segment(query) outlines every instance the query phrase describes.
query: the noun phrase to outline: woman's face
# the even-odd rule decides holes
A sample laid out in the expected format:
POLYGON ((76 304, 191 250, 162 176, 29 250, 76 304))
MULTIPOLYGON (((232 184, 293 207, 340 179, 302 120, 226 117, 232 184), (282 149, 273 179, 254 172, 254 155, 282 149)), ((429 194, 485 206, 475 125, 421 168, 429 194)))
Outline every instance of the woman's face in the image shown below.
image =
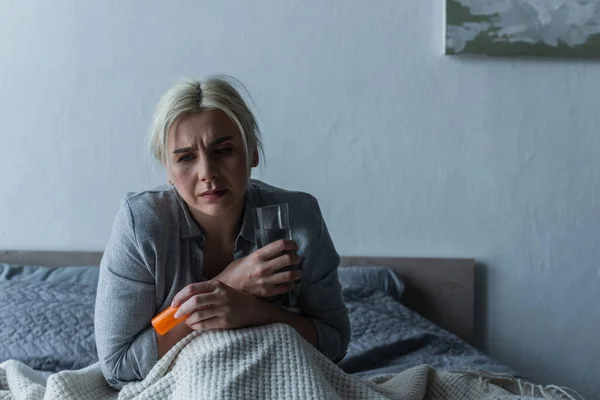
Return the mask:
MULTIPOLYGON (((192 214, 198 213, 210 216, 218 216, 241 210, 243 207, 249 174, 241 133, 235 123, 220 109, 180 116, 171 127, 168 137, 168 152, 169 162, 167 166, 170 179, 190 208, 192 214)), ((257 152, 252 148, 250 153, 253 157, 253 167, 258 164, 257 152)))

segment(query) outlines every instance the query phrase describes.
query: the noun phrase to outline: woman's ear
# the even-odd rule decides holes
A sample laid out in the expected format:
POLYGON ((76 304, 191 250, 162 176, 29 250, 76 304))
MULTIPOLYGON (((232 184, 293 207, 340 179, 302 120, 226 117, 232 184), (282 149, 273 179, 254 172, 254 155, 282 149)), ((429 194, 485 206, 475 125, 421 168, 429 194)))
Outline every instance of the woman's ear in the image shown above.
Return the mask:
POLYGON ((255 147, 252 153, 252 162, 251 166, 253 167, 257 167, 259 163, 259 153, 257 149, 255 147))

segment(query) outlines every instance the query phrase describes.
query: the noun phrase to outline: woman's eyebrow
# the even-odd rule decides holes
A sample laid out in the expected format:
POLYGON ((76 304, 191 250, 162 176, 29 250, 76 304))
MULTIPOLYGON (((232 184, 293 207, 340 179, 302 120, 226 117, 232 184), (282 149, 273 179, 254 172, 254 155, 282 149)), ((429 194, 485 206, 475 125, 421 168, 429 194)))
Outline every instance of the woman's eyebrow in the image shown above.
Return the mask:
MULTIPOLYGON (((214 140, 210 145, 210 147, 213 147, 218 145, 224 142, 235 139, 233 136, 224 136, 214 140)), ((185 153, 188 152, 193 151, 196 149, 193 147, 190 146, 181 148, 173 150, 173 154, 185 153)))
POLYGON ((232 136, 224 136, 219 138, 218 138, 211 143, 210 146, 213 147, 227 141, 234 139, 234 137, 232 136))
POLYGON ((185 153, 191 151, 195 150, 194 149, 193 147, 185 147, 183 148, 175 149, 173 152, 173 154, 185 153))

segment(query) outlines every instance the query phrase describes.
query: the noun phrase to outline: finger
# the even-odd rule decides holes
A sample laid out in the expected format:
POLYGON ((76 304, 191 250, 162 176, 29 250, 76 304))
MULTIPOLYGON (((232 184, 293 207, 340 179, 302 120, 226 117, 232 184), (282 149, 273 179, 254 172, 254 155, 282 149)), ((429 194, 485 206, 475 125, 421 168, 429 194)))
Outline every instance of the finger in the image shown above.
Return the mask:
POLYGON ((266 280, 270 285, 278 285, 282 284, 293 283, 301 279, 303 273, 299 270, 291 270, 293 271, 280 272, 274 274, 266 280))
POLYGON ((219 293, 212 292, 208 293, 203 293, 193 296, 183 303, 178 309, 175 315, 175 318, 181 318, 186 315, 190 315, 195 312, 201 310, 205 309, 212 306, 218 306, 222 301, 221 295, 219 293))
POLYGON ((292 291, 295 285, 294 283, 287 283, 283 284, 277 285, 272 288, 272 293, 271 291, 269 297, 278 295, 290 292, 292 291))
POLYGON ((249 278, 253 280, 260 279, 265 279, 270 277, 276 273, 286 269, 291 270, 296 270, 296 267, 300 265, 303 258, 294 253, 287 253, 268 261, 262 263, 250 272, 249 278))
POLYGON ((188 325, 191 329, 196 330, 209 330, 220 329, 224 328, 224 322, 223 318, 219 317, 214 317, 212 318, 203 320, 196 323, 192 325, 188 325))
POLYGON ((171 307, 178 307, 189 299, 193 296, 202 293, 207 293, 215 290, 215 281, 205 281, 187 285, 186 287, 176 294, 172 302, 171 307))
POLYGON ((278 256, 284 253, 292 252, 296 252, 299 248, 295 241, 285 239, 281 239, 269 244, 258 250, 264 261, 265 260, 269 260, 278 256))
POLYGON ((189 315, 185 322, 190 328, 202 321, 221 316, 222 312, 221 314, 216 307, 210 307, 195 311, 190 315, 189 315))
POLYGON ((302 257, 294 253, 287 253, 289 254, 284 254, 278 257, 271 260, 267 264, 267 269, 270 274, 274 274, 279 270, 283 268, 292 266, 296 266, 300 265, 302 261, 302 257))

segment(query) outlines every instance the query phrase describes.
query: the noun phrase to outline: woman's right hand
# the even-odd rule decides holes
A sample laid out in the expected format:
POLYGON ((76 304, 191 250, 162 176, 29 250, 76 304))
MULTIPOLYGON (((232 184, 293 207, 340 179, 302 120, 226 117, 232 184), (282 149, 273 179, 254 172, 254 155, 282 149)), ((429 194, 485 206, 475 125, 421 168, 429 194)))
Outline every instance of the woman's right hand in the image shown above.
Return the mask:
POLYGON ((172 306, 178 308, 174 318, 186 318, 185 325, 194 330, 217 330, 241 328, 268 324, 272 319, 272 310, 270 305, 250 294, 233 288, 218 280, 211 280, 188 285, 173 298, 172 306))
POLYGON ((259 249, 247 256, 236 260, 231 263, 218 275, 214 278, 237 290, 244 291, 257 297, 265 298, 285 293, 292 290, 295 282, 301 278, 301 270, 294 270, 278 271, 283 268, 299 266, 302 260, 295 252, 299 249, 297 245, 293 240, 278 240, 259 249))

